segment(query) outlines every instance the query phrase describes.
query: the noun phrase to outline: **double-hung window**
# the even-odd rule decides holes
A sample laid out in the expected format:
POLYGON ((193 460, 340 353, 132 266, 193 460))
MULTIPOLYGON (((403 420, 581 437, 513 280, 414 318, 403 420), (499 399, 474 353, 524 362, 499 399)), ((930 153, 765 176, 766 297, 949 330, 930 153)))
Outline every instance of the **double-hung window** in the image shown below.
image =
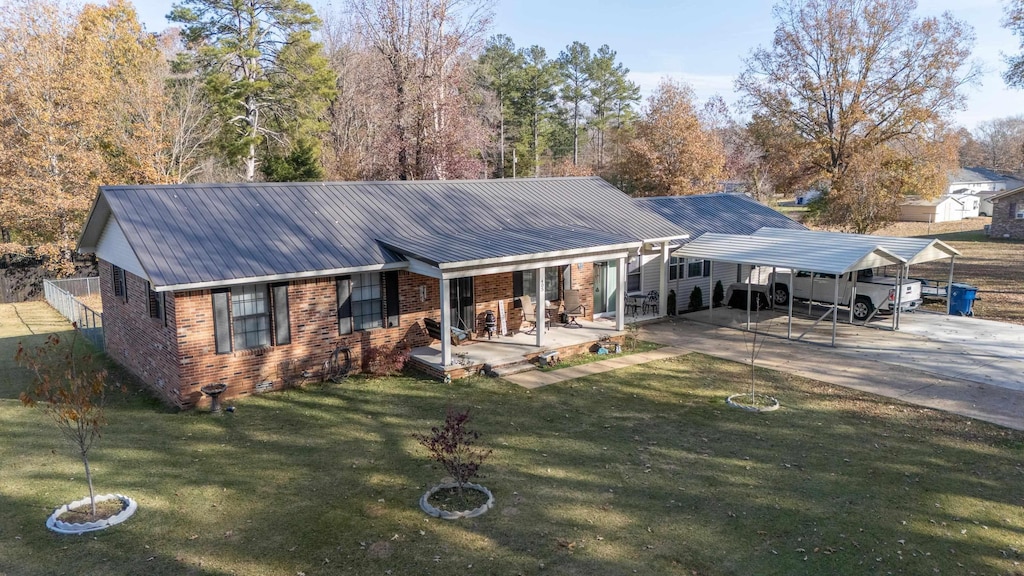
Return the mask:
POLYGON ((676 280, 684 278, 685 271, 684 270, 685 261, 683 258, 675 257, 671 257, 669 264, 669 280, 676 280))
POLYGON ((290 324, 288 306, 287 284, 278 284, 270 286, 266 284, 254 284, 213 291, 214 330, 217 353, 228 353, 234 350, 243 350, 290 343, 290 324))
POLYGON ((708 276, 709 272, 706 260, 700 259, 687 259, 687 278, 695 278, 708 276))
POLYGON ((337 278, 338 316, 339 334, 349 334, 354 331, 367 330, 384 327, 399 327, 399 307, 398 272, 375 272, 358 274, 337 278))
POLYGON ((245 349, 262 347, 270 345, 270 304, 266 285, 259 285, 245 286, 232 288, 231 293, 233 336, 233 345, 235 349, 245 349))

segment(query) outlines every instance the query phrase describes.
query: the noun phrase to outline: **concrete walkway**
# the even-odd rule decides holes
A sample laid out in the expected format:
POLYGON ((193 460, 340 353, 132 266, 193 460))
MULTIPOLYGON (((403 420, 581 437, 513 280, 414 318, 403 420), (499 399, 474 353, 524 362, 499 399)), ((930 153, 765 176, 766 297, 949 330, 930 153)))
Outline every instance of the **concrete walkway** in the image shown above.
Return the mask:
MULTIPOLYGON (((874 331, 872 337, 878 346, 885 347, 886 339, 893 345, 898 338, 902 354, 889 358, 881 358, 869 352, 851 347, 844 349, 773 337, 766 338, 757 360, 758 366, 785 372, 808 378, 990 422, 1018 430, 1024 430, 1024 392, 1010 382, 1003 386, 965 379, 962 370, 950 369, 943 374, 935 364, 919 365, 906 348, 911 345, 918 350, 927 350, 937 343, 921 335, 897 334, 874 331)), ((749 345, 751 334, 735 329, 681 319, 668 319, 642 327, 639 338, 742 363, 749 362, 749 345)), ((962 358, 961 354, 946 354, 950 368, 962 358)), ((992 378, 995 382, 1011 381, 1019 375, 1007 373, 1007 378, 992 378)), ((1011 372, 1017 365, 1012 359, 1015 354, 1005 359, 1011 372)), ((988 366, 999 366, 1001 362, 991 361, 988 366)), ((1019 353, 1018 349, 1011 348, 1006 351, 1019 353)), ((983 378, 987 380, 992 376, 986 373, 983 378)))
POLYGON ((586 364, 549 371, 533 370, 505 376, 504 379, 529 389, 533 389, 556 383, 639 364, 675 357, 689 353, 687 350, 673 346, 669 346, 655 350, 627 355, 617 356, 586 364))

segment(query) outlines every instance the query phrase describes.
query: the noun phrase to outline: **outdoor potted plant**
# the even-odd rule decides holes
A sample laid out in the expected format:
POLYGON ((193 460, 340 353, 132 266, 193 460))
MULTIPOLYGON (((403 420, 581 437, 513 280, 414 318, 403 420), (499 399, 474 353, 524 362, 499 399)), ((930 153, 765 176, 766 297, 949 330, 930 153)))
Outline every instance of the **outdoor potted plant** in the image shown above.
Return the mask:
POLYGON ((74 334, 69 343, 64 343, 58 335, 50 335, 44 344, 32 350, 27 350, 19 343, 15 360, 34 375, 31 389, 21 394, 20 399, 26 407, 40 406, 53 420, 83 463, 89 492, 88 497, 59 507, 47 519, 46 525, 52 531, 65 534, 77 534, 104 529, 122 522, 134 514, 137 508, 136 502, 129 497, 118 494, 95 495, 88 453, 106 421, 104 411, 108 388, 106 371, 98 368, 90 354, 76 355, 78 329, 76 324, 74 334))
POLYGON ((480 437, 479 433, 468 429, 467 424, 470 419, 469 409, 461 411, 448 407, 445 424, 441 427, 433 427, 430 434, 413 434, 414 438, 429 451, 431 458, 440 464, 453 480, 435 485, 421 496, 419 503, 422 510, 432 516, 450 520, 477 517, 493 507, 495 501, 490 489, 470 481, 478 476, 480 466, 493 451, 475 447, 476 440, 480 437))

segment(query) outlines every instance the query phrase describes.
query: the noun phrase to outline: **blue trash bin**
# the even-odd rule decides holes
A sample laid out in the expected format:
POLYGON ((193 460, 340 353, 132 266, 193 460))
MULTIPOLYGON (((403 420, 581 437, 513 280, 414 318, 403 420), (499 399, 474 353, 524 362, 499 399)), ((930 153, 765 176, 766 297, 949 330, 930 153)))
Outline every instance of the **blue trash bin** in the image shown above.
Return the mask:
POLYGON ((953 283, 950 295, 950 315, 973 316, 973 302, 976 301, 978 288, 967 284, 959 283, 953 283))

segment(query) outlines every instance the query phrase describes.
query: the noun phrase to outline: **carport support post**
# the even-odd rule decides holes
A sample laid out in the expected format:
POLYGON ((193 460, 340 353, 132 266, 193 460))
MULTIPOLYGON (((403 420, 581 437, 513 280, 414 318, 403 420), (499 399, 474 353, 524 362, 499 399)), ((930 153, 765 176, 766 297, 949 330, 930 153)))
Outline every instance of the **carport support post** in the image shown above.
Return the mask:
POLYGON ((839 282, 840 274, 836 274, 834 277, 834 289, 833 312, 832 340, 831 345, 835 348, 837 325, 839 294, 839 282))
POLYGON ((547 326, 547 304, 545 300, 546 289, 545 284, 545 268, 539 268, 534 271, 536 282, 535 306, 536 318, 536 346, 541 348, 544 344, 544 336, 547 326))
MULTIPOLYGON (((707 260, 709 268, 709 322, 713 324, 714 292, 713 286, 714 280, 714 260, 707 260)), ((679 297, 677 294, 677 301, 679 297)))
POLYGON ((790 269, 790 279, 788 293, 788 318, 787 339, 792 340, 792 330, 793 308, 793 290, 795 275, 798 270, 790 269))
POLYGON ((616 330, 620 332, 624 330, 625 284, 625 278, 626 258, 618 258, 618 264, 616 268, 616 292, 616 330))
POLYGON ((751 280, 752 272, 753 268, 751 268, 751 272, 748 276, 747 283, 747 317, 746 328, 748 332, 750 331, 751 309, 751 280))
POLYGON ((440 287, 440 302, 441 316, 440 320, 441 332, 441 343, 442 369, 452 364, 452 355, 450 338, 451 330, 451 310, 449 281, 443 278, 439 279, 440 287))
POLYGON ((660 261, 659 296, 659 316, 663 317, 667 315, 668 279, 669 247, 667 240, 661 243, 660 261))
POLYGON ((904 281, 909 274, 909 266, 906 265, 898 267, 897 278, 897 285, 895 299, 894 303, 896 308, 894 313, 895 319, 895 330, 899 330, 902 304, 902 297, 904 281))
POLYGON ((951 299, 952 287, 954 272, 955 255, 950 257, 950 264, 947 287, 947 315, 952 315, 952 303, 951 299))

